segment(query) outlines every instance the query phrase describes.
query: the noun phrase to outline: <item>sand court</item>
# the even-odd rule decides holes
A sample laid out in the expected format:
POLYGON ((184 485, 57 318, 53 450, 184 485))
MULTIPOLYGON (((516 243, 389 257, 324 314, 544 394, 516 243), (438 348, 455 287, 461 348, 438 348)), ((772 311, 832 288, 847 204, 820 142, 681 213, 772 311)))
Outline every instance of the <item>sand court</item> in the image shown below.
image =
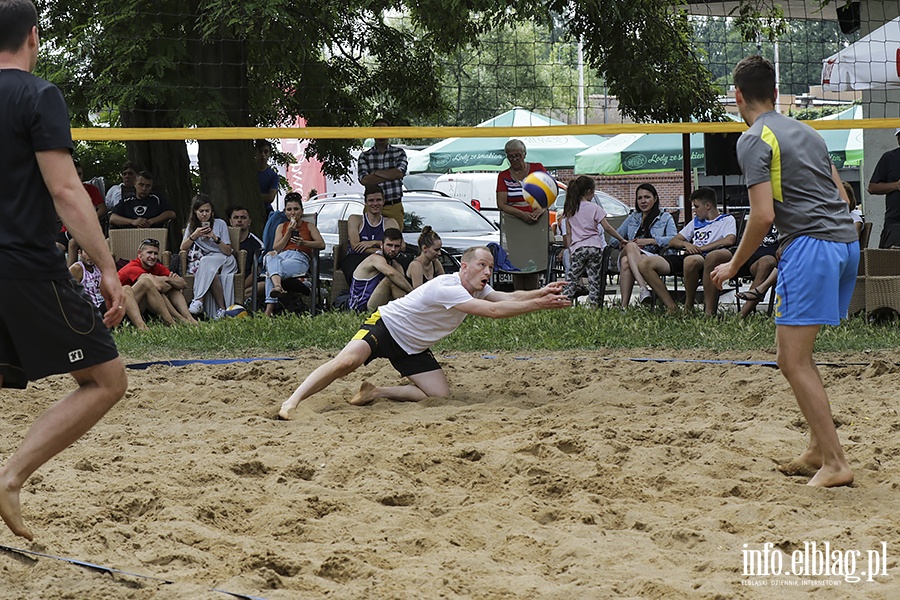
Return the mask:
MULTIPOLYGON (((708 355, 647 350, 542 353, 527 360, 520 354, 438 354, 451 383, 452 397, 413 404, 380 401, 363 408, 346 404, 364 378, 383 386, 400 381, 387 361, 377 361, 297 407, 288 423, 272 418, 282 402, 310 371, 332 355, 303 351, 296 360, 131 369, 127 396, 85 437, 38 472, 22 490, 24 516, 37 538, 33 545, 3 531, 0 543, 173 581, 169 584, 118 574, 104 574, 58 561, 0 552, 0 598, 227 598, 215 589, 269 599, 308 597, 369 598, 679 598, 838 597, 896 598, 900 593, 898 503, 897 366, 891 353, 817 355, 821 368, 843 444, 857 478, 854 487, 828 490, 806 488, 804 477, 786 477, 775 471, 776 461, 793 458, 805 448, 807 430, 787 383, 777 369, 766 366, 689 362, 685 360, 773 361, 772 353, 708 355), (812 543, 862 554, 855 574, 865 570, 867 551, 879 548, 886 542, 884 574, 850 583, 846 565, 838 576, 747 576, 746 559, 769 542, 786 560, 812 543), (673 362, 633 362, 628 357, 665 357, 673 362)), ((31 419, 72 384, 63 376, 0 393, 0 453, 5 458, 18 445, 31 419)))

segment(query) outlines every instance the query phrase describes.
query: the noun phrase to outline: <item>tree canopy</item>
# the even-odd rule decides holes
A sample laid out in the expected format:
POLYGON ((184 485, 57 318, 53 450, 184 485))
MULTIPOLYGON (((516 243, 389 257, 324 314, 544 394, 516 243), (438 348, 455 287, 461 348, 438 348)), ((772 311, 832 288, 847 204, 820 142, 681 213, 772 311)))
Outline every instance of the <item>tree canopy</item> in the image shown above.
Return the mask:
MULTIPOLYGON (((691 118, 716 119, 720 113, 717 88, 703 56, 695 49, 690 21, 671 0, 624 2, 617 0, 419 0, 413 1, 358 0, 294 2, 287 0, 155 0, 88 0, 78 3, 49 0, 40 3, 45 50, 39 71, 62 87, 78 124, 87 124, 91 114, 117 114, 121 125, 134 127, 275 126, 303 117, 310 126, 368 126, 376 116, 386 116, 395 124, 455 124, 466 110, 441 91, 448 79, 466 75, 452 67, 469 61, 468 52, 489 52, 476 41, 493 32, 520 32, 516 25, 527 21, 558 36, 583 40, 586 59, 594 77, 603 77, 610 93, 618 96, 622 110, 637 121, 679 121, 691 118)), ((251 142, 201 141, 199 158, 204 191, 216 198, 218 211, 233 203, 252 205, 257 196, 251 142)), ((154 171, 165 183, 182 220, 192 189, 183 142, 129 142, 129 156, 154 171)), ((318 155, 331 175, 343 174, 356 140, 315 140, 307 150, 318 155)), ((528 90, 529 82, 545 79, 523 67, 523 76, 512 84, 529 94, 557 93, 552 88, 528 90)))

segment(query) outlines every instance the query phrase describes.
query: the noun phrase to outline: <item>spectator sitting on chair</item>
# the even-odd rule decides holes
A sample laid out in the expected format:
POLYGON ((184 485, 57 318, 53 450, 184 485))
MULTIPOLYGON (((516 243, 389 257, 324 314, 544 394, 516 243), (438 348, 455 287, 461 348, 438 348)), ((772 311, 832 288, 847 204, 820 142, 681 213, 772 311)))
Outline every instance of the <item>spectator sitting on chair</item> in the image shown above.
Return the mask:
MULTIPOLYGON (((88 194, 99 219, 102 223, 104 215, 107 215, 107 208, 104 202, 103 197, 99 189, 92 184, 83 182, 84 176, 79 160, 72 158, 78 177, 88 194)), ((78 247, 67 230, 64 224, 61 224, 61 228, 57 238, 57 242, 63 251, 69 253, 69 263, 70 265, 76 261, 77 257, 78 247)))
MULTIPOLYGON (((105 303, 100 291, 101 273, 85 250, 78 248, 77 253, 79 259, 68 268, 73 277, 82 287, 94 306, 101 308, 105 303)), ((140 309, 134 297, 133 289, 129 286, 123 286, 125 313, 139 331, 148 331, 149 329, 142 317, 140 309)))
POLYGON ((676 303, 668 291, 660 276, 684 272, 685 312, 692 312, 695 295, 702 276, 704 286, 705 313, 710 316, 716 314, 719 290, 711 283, 710 274, 714 268, 729 261, 732 255, 729 249, 736 242, 736 222, 733 215, 718 213, 716 193, 713 189, 706 187, 695 190, 690 196, 696 216, 668 243, 670 248, 683 249, 686 255, 650 256, 639 262, 639 269, 650 287, 663 302, 669 314, 674 314, 677 310, 676 303))
MULTIPOLYGON (((634 284, 636 281, 641 289, 639 299, 642 303, 651 297, 650 289, 639 268, 640 261, 646 257, 659 255, 667 249, 670 241, 677 233, 674 220, 669 213, 660 210, 658 192, 651 183, 643 183, 636 188, 635 210, 624 220, 617 232, 632 243, 625 244, 621 251, 619 259, 619 280, 622 308, 627 309, 630 303, 634 284)), ((612 247, 620 247, 618 240, 614 239, 609 242, 612 247)))
MULTIPOLYGON (((402 180, 408 169, 408 160, 405 151, 401 148, 390 144, 388 138, 375 138, 374 146, 362 152, 358 159, 358 174, 359 182, 368 188, 371 184, 377 186, 383 191, 383 210, 385 217, 390 218, 402 227, 404 220, 404 214, 402 202, 403 190, 402 180)), ((389 127, 390 123, 386 119, 380 118, 373 122, 373 127, 389 127)))
POLYGON ((111 186, 107 192, 105 202, 108 210, 110 211, 121 202, 123 198, 131 197, 135 195, 135 186, 137 174, 142 170, 138 164, 130 161, 123 164, 121 173, 122 183, 111 186))
POLYGON ((120 228, 127 227, 140 228, 165 227, 166 222, 176 217, 175 212, 171 210, 164 197, 157 193, 152 193, 153 183, 153 175, 145 170, 138 174, 135 186, 136 192, 134 197, 124 199, 114 207, 110 220, 110 226, 120 228))
POLYGON ((325 243, 316 226, 302 219, 303 211, 300 193, 293 192, 286 195, 284 211, 289 221, 280 225, 276 233, 273 247, 274 253, 267 254, 264 259, 267 273, 266 286, 266 316, 273 316, 278 299, 286 294, 282 286, 283 279, 304 275, 308 272, 313 249, 325 249, 325 243))
POLYGON ((777 274, 777 259, 778 231, 773 224, 769 232, 764 238, 761 244, 753 254, 741 267, 738 272, 738 277, 753 277, 752 288, 744 292, 739 292, 735 295, 745 302, 740 311, 741 318, 745 318, 754 312, 759 302, 764 298, 767 291, 776 282, 777 274))
POLYGON ((426 225, 418 238, 419 254, 410 264, 407 269, 407 277, 411 281, 413 290, 437 276, 445 273, 439 258, 442 246, 442 241, 440 237, 431 227, 426 225))
POLYGON ((251 298, 253 293, 253 288, 255 284, 253 270, 254 261, 261 261, 264 250, 262 240, 250 231, 251 219, 248 209, 242 206, 235 206, 228 209, 227 215, 230 227, 237 227, 240 231, 240 250, 246 251, 245 271, 246 275, 243 285, 243 298, 251 298))
POLYGON ((401 251, 402 234, 398 228, 385 229, 383 248, 362 261, 353 273, 353 281, 350 287, 349 307, 357 311, 375 311, 381 306, 412 291, 412 287, 395 260, 401 251))
POLYGON ((158 240, 148 238, 142 241, 137 257, 118 271, 120 284, 132 286, 135 300, 142 311, 148 310, 161 317, 167 325, 173 325, 176 321, 189 324, 197 324, 196 320, 191 316, 182 292, 186 287, 186 281, 180 276, 173 273, 159 262, 160 249, 158 240))
POLYGON ((269 164, 273 148, 272 143, 265 139, 261 139, 254 142, 256 161, 257 175, 261 201, 266 215, 273 211, 272 203, 275 199, 279 188, 279 177, 277 173, 269 164))
POLYGON ((382 242, 385 230, 391 228, 400 229, 401 225, 394 219, 383 215, 382 211, 384 204, 384 193, 378 185, 367 185, 364 194, 365 211, 363 215, 350 215, 347 220, 348 234, 348 252, 340 266, 348 280, 348 284, 352 286, 352 278, 357 266, 369 256, 382 250, 382 242))
POLYGON ((205 312, 210 317, 217 319, 224 316, 226 305, 226 297, 230 303, 234 296, 234 274, 238 272, 237 263, 233 254, 227 225, 224 220, 216 218, 211 198, 204 194, 198 194, 192 201, 190 217, 186 226, 180 250, 188 252, 187 275, 194 275, 193 298, 188 311, 195 316, 205 312))

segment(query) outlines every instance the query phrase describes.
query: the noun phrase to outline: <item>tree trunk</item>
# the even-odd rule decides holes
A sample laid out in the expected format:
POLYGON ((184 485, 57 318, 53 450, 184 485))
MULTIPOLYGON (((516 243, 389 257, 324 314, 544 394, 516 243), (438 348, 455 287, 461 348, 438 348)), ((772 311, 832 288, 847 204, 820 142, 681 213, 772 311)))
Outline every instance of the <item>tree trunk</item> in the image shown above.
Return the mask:
MULTIPOLYGON (((176 222, 170 227, 169 238, 169 249, 177 248, 180 242, 187 216, 190 210, 190 203, 193 193, 190 178, 190 166, 185 140, 172 141, 132 141, 126 142, 129 158, 139 164, 141 168, 152 173, 154 177, 154 190, 160 191, 165 195, 176 214, 176 222)), ((150 107, 144 107, 129 111, 121 111, 122 124, 126 127, 173 127, 168 111, 155 109, 150 107)))

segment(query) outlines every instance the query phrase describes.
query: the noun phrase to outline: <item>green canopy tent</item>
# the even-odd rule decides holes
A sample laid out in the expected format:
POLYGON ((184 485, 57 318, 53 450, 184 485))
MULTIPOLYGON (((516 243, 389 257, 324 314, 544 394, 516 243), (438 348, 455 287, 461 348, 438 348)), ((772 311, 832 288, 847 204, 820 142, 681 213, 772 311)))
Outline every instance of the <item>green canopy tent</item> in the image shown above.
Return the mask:
MULTIPOLYGON (((678 134, 620 134, 576 155, 574 172, 578 174, 591 174, 614 175, 675 171, 683 169, 682 135, 678 134)), ((825 140, 833 162, 839 168, 861 165, 862 156, 862 129, 845 130, 819 130, 825 140)), ((704 134, 696 133, 690 135, 691 156, 690 161, 691 168, 705 168, 704 134)), ((826 117, 823 120, 861 118, 861 107, 855 106, 840 113, 826 117)))
MULTIPOLYGON (((499 171, 509 167, 503 147, 512 138, 506 137, 486 138, 449 138, 424 149, 409 159, 409 172, 427 172, 440 173, 466 171, 499 171)), ((528 161, 541 162, 546 168, 570 168, 574 166, 576 154, 603 141, 607 136, 591 135, 561 135, 555 136, 518 137, 526 145, 528 161)), ((566 125, 562 122, 521 108, 515 108, 480 124, 476 127, 509 127, 566 125)))
MULTIPOLYGON (((846 167, 860 167, 863 159, 863 129, 849 129, 847 130, 819 130, 820 135, 825 139, 832 161, 838 169, 846 167)), ((862 119, 862 105, 855 105, 837 114, 824 117, 819 120, 839 120, 862 119)))
MULTIPOLYGON (((677 171, 683 168, 682 134, 620 134, 576 155, 574 170, 576 174, 590 174, 613 175, 677 171)), ((697 133, 690 135, 691 153, 691 168, 704 166, 704 157, 703 134, 697 133)))

